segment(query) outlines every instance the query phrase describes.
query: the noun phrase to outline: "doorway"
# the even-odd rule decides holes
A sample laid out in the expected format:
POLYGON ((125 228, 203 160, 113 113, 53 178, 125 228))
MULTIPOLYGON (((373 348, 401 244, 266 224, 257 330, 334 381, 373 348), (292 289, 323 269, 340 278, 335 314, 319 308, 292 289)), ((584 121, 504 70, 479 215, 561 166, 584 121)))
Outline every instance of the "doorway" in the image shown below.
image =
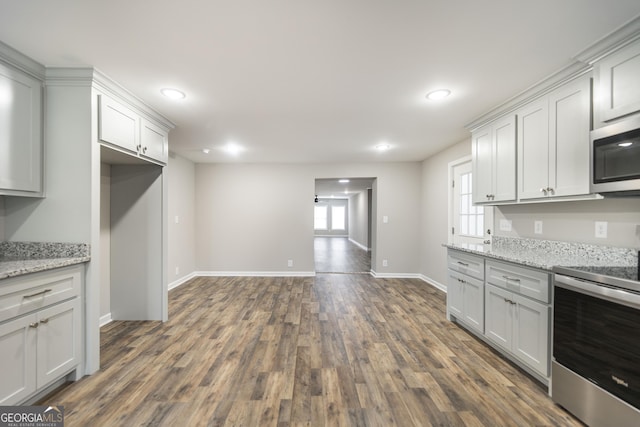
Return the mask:
POLYGON ((314 260, 316 273, 329 273, 370 274, 372 267, 371 261, 373 249, 375 245, 375 232, 372 232, 374 205, 374 196, 375 178, 334 178, 330 179, 316 179, 314 207, 314 260))
POLYGON ((491 244, 491 234, 493 226, 493 207, 487 206, 478 206, 473 204, 473 178, 471 157, 467 156, 449 164, 449 175, 451 184, 449 188, 449 243, 466 245, 470 247, 477 245, 491 244))

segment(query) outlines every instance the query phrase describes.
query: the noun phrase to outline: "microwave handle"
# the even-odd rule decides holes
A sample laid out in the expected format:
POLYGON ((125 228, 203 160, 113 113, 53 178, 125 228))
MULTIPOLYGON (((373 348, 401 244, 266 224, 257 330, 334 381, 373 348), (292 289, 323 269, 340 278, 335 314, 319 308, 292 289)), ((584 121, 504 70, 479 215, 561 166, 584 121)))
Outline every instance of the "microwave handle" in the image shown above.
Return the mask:
POLYGON ((640 309, 640 295, 620 289, 597 284, 597 283, 574 278, 564 275, 556 274, 554 280, 554 286, 562 288, 571 291, 591 296, 627 306, 636 309, 640 309))

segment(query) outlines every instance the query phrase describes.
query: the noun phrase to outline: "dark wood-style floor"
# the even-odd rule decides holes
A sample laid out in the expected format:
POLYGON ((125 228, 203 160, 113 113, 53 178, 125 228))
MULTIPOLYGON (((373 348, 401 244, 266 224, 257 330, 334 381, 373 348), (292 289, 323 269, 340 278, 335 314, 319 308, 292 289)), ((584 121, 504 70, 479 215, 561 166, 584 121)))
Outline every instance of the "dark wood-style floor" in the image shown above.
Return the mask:
POLYGON ((371 253, 355 244, 345 237, 314 237, 314 249, 315 271, 321 273, 369 273, 371 270, 371 253))
POLYGON ((368 275, 323 274, 312 278, 198 278, 170 292, 170 320, 166 322, 114 322, 101 329, 102 370, 47 397, 41 404, 65 405, 66 426, 397 426, 580 426, 568 413, 553 404, 542 387, 462 329, 445 320, 445 294, 416 279, 376 279, 368 275))

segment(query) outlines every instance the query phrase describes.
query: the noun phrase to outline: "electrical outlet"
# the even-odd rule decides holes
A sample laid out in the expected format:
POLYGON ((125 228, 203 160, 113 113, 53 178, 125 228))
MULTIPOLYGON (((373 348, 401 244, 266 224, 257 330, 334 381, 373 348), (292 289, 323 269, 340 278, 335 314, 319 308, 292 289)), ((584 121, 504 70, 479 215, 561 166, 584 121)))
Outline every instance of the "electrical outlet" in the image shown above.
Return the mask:
POLYGON ((180 271, 178 266, 176 266, 175 269, 175 275, 179 275, 179 273, 180 271))
POLYGON ((382 262, 382 266, 384 267, 388 267, 388 260, 384 259, 382 262))
POLYGON ((543 232, 543 222, 539 220, 535 220, 537 221, 534 221, 534 233, 537 234, 542 234, 543 232))
POLYGON ((175 223, 175 224, 179 224, 179 217, 177 214, 174 219, 175 223))
POLYGON ((382 219, 383 219, 383 223, 388 223, 389 219, 388 216, 384 215, 382 219))
POLYGON ((505 219, 501 219, 499 223, 500 230, 503 231, 511 231, 512 229, 512 221, 510 220, 505 219))
POLYGON ((287 266, 290 268, 293 267, 293 260, 289 259, 287 262, 287 266))
POLYGON ((607 238, 607 227, 608 223, 605 221, 596 221, 595 224, 595 237, 598 238, 607 238))

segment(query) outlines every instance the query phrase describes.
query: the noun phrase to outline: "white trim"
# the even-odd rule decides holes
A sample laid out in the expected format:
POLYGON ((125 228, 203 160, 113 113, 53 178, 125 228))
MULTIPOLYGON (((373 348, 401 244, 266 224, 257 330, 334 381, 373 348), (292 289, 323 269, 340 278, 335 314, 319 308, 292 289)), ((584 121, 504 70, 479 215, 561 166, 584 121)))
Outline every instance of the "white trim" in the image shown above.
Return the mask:
POLYGON ((113 321, 111 313, 108 313, 100 317, 99 322, 99 327, 102 327, 112 322, 113 321))
POLYGON ((412 273, 378 273, 371 269, 370 274, 375 278, 398 278, 415 279, 419 279, 420 274, 412 273))
POLYGON ((368 248, 360 243, 350 238, 348 240, 352 243, 359 247, 360 248, 366 251, 370 251, 370 248, 368 248))
POLYGON ((172 282, 168 284, 168 291, 172 291, 171 290, 176 288, 197 276, 196 272, 193 272, 189 274, 172 282))
POLYGON ((428 284, 439 290, 444 291, 442 292, 447 293, 447 286, 442 284, 435 280, 423 274, 419 274, 419 278, 428 284))
POLYGON ((316 275, 315 271, 240 271, 197 271, 193 273, 195 276, 208 277, 240 277, 244 276, 249 277, 313 277, 316 275))

